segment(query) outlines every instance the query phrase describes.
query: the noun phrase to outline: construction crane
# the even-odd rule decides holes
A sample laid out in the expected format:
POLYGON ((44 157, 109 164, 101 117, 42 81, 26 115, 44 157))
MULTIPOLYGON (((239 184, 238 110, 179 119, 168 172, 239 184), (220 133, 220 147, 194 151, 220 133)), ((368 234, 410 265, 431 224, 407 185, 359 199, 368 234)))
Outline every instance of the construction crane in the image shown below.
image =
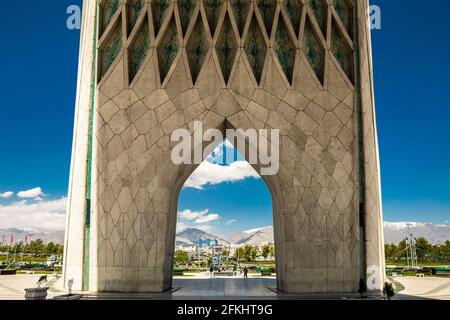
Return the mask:
POLYGON ((417 258, 416 241, 417 240, 411 230, 411 224, 407 224, 409 236, 405 239, 407 244, 407 248, 410 249, 406 251, 407 262, 408 268, 412 269, 416 269, 418 266, 417 258))

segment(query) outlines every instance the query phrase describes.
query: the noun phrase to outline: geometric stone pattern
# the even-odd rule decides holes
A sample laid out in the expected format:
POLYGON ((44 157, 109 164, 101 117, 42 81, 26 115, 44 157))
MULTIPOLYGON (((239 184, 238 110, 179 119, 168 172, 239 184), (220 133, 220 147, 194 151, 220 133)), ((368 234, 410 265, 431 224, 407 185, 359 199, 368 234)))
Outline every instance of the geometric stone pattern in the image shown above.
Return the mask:
MULTIPOLYGON (((301 1, 300 27, 303 31, 307 22, 324 51, 323 75, 319 78, 304 52, 304 32, 297 33, 284 6, 288 1, 276 1, 270 35, 260 7, 264 1, 250 2, 246 11, 244 0, 245 23, 236 23, 236 1, 219 1, 215 28, 211 29, 204 2, 198 0, 185 33, 182 28, 177 1, 170 2, 156 14, 153 10, 157 1, 146 3, 136 23, 135 30, 146 20, 149 28, 150 46, 134 79, 129 79, 129 50, 123 50, 98 81, 95 92, 93 140, 92 195, 89 282, 89 291, 160 292, 171 287, 172 281, 171 271, 175 238, 178 192, 196 166, 175 166, 170 159, 172 147, 169 136, 176 128, 188 128, 192 133, 194 121, 203 121, 204 129, 213 128, 275 128, 280 130, 280 170, 275 176, 262 176, 273 196, 273 209, 278 271, 277 278, 279 290, 295 293, 357 292, 359 280, 359 216, 357 118, 354 86, 331 51, 330 29, 334 22, 353 49, 353 43, 335 11, 332 0, 324 0, 327 20, 323 30, 317 22, 309 1, 301 1), (194 81, 186 48, 198 20, 205 29, 208 49, 194 81), (256 79, 246 48, 247 36, 253 23, 257 27, 267 47, 261 70, 260 79, 256 79), (216 51, 224 23, 231 26, 236 45, 232 66, 226 69, 216 51), (177 50, 165 75, 161 76, 158 49, 170 28, 176 28, 177 50), (295 51, 295 60, 289 54, 285 64, 276 48, 276 31, 281 22, 291 41, 289 52, 295 51), (162 13, 163 18, 157 23, 153 20, 162 13)), ((368 43, 370 38, 365 22, 367 3, 357 11, 361 47, 360 70, 363 107, 367 227, 367 263, 382 266, 382 231, 378 157, 371 73, 371 60, 368 43)), ((82 277, 83 218, 86 171, 86 142, 90 90, 82 83, 92 76, 87 68, 80 68, 75 140, 72 163, 68 228, 65 259, 64 282, 74 279, 74 289, 81 287, 82 277)), ((92 35, 94 20, 85 20, 80 57, 88 62, 94 59, 89 53, 89 34, 92 35)), ((139 31, 131 31, 128 39, 126 29, 122 34, 124 44, 132 43, 139 31)), ((89 4, 84 17, 91 17, 96 5, 89 4)), ((123 16, 116 14, 110 23, 118 25, 123 16)), ((100 36, 99 49, 110 31, 106 27, 106 33, 100 36)), ((121 3, 121 10, 126 11, 126 3, 121 3)))

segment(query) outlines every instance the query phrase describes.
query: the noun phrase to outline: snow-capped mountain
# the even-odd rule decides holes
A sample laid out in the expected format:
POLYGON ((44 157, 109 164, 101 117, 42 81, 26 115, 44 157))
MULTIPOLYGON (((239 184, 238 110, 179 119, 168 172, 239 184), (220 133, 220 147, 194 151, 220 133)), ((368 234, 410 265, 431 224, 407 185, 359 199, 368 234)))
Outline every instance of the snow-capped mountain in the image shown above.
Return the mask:
POLYGON ((384 222, 384 233, 385 243, 393 243, 397 244, 410 234, 410 230, 416 238, 423 237, 432 243, 436 244, 446 242, 444 241, 450 240, 450 225, 440 224, 425 223, 413 222, 384 222))
POLYGON ((224 239, 220 236, 208 233, 202 230, 194 228, 187 228, 177 233, 176 238, 176 246, 187 247, 193 246, 197 245, 199 239, 205 241, 208 239, 213 242, 217 238, 219 245, 231 245, 228 241, 224 239))
POLYGON ((274 233, 272 225, 267 227, 259 228, 237 232, 232 233, 225 236, 224 237, 232 243, 242 245, 248 244, 253 245, 258 245, 270 243, 274 243, 274 233))
MULTIPOLYGON (((257 228, 224 235, 216 235, 194 228, 189 228, 177 233, 176 240, 176 246, 190 247, 197 244, 199 239, 210 239, 211 241, 218 240, 219 244, 226 245, 234 244, 243 245, 247 244, 254 245, 258 245, 274 242, 274 233, 272 225, 267 227, 257 228)), ((385 243, 398 243, 408 236, 410 229, 416 238, 424 237, 432 243, 442 243, 450 239, 450 225, 446 224, 438 224, 414 222, 384 222, 384 233, 385 243)), ((26 235, 28 235, 28 241, 40 239, 47 243, 52 242, 64 244, 64 231, 60 231, 48 233, 37 230, 29 229, 10 228, 8 229, 0 229, 0 242, 9 243, 12 235, 15 241, 24 241, 26 235)))
MULTIPOLYGON (((432 243, 442 243, 450 239, 450 225, 414 222, 384 222, 384 233, 385 243, 398 243, 408 236, 410 229, 416 238, 423 237, 432 243)), ((274 231, 272 226, 267 226, 269 227, 258 228, 217 236, 226 240, 228 243, 240 245, 250 244, 251 245, 259 245, 274 242, 274 231)), ((177 241, 182 239, 177 236, 177 241)))

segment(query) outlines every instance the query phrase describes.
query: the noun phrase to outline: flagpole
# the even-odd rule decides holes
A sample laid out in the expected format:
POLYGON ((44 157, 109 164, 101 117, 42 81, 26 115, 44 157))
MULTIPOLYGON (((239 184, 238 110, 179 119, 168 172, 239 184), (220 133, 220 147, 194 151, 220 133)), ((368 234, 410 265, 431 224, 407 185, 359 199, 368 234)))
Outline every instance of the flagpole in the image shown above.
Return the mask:
POLYGON ((1 246, 3 250, 3 246, 5 245, 5 235, 3 235, 1 245, 1 246))
POLYGON ((12 235, 11 234, 10 243, 10 247, 8 248, 7 257, 7 262, 6 260, 7 266, 9 266, 9 254, 10 248, 12 245, 14 240, 14 236, 12 235))
MULTIPOLYGON (((9 251, 9 247, 7 248, 6 257, 6 266, 8 263, 9 251)), ((2 245, 8 246, 7 245, 5 241, 5 236, 3 236, 3 238, 2 245)))
POLYGON ((25 234, 24 239, 24 244, 22 250, 22 257, 21 261, 23 264, 24 253, 25 249, 28 239, 28 234, 25 234))
POLYGON ((16 260, 17 246, 15 242, 14 247, 14 255, 13 264, 15 264, 16 260))

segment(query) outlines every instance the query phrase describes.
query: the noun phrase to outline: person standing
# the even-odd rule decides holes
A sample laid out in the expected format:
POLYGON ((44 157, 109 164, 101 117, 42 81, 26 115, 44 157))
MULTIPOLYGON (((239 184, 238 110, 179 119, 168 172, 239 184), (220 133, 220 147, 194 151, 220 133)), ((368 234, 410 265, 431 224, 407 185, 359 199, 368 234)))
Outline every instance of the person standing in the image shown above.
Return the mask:
POLYGON ((244 278, 248 278, 248 269, 246 265, 243 270, 244 272, 244 278))
POLYGON ((213 278, 214 276, 214 269, 212 265, 209 270, 210 272, 210 277, 213 278))

